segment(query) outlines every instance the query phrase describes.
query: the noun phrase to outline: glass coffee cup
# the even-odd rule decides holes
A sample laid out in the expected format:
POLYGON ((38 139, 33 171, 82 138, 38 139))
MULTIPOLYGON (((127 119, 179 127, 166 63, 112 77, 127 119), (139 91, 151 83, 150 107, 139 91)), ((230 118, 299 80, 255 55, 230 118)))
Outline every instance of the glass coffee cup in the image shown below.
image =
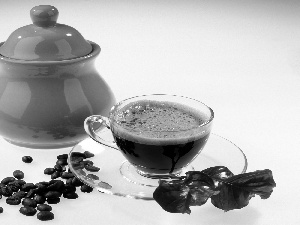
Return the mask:
POLYGON ((93 115, 87 118, 84 123, 85 130, 91 138, 103 145, 107 146, 120 151, 127 160, 127 165, 120 165, 121 174, 130 177, 130 171, 146 178, 161 178, 173 176, 179 176, 184 170, 200 153, 204 147, 210 135, 214 113, 212 109, 200 101, 186 97, 180 96, 161 94, 153 94, 134 97, 121 101, 112 107, 108 118, 100 115, 93 115), (110 129, 115 141, 108 141, 101 137, 101 133, 95 132, 100 129, 110 129), (100 125, 97 130, 93 130, 96 125, 100 125), (133 168, 128 170, 128 166, 133 168))

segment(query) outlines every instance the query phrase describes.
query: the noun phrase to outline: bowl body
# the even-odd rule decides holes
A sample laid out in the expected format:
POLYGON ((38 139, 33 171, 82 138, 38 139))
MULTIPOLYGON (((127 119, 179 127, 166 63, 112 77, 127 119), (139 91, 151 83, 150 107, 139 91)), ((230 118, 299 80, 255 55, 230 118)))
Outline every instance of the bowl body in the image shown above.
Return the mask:
POLYGON ((93 51, 88 55, 74 59, 58 61, 30 61, 9 59, 0 55, 0 135, 13 144, 25 147, 46 149, 47 148, 60 148, 74 145, 88 136, 83 129, 83 123, 86 117, 96 114, 108 115, 111 108, 116 102, 115 98, 109 86, 96 70, 94 64, 95 59, 100 52, 100 47, 92 41, 93 51))

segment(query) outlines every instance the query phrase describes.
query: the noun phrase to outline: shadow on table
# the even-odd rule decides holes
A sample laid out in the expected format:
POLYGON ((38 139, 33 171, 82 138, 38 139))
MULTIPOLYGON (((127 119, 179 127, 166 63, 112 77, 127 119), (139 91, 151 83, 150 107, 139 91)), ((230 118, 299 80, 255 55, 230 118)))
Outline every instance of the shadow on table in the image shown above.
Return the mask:
POLYGON ((173 224, 206 225, 211 225, 209 224, 218 225, 250 225, 257 224, 257 221, 261 214, 257 210, 250 206, 242 209, 225 212, 219 209, 213 207, 209 207, 198 209, 191 207, 192 213, 189 215, 169 215, 167 221, 168 219, 169 224, 173 224))

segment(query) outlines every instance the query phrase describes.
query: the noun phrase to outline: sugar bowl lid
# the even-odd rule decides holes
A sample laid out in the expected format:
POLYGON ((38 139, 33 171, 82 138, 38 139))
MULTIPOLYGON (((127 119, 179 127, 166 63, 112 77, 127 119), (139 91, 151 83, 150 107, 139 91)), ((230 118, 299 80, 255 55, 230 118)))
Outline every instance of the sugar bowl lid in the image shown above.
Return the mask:
POLYGON ((0 48, 0 55, 8 58, 15 59, 33 61, 58 61, 72 59, 87 55, 92 52, 92 45, 87 41, 83 37, 77 30, 72 27, 62 24, 56 23, 59 12, 54 6, 46 5, 40 5, 32 8, 30 14, 33 24, 22 27, 14 31, 8 38, 0 48))

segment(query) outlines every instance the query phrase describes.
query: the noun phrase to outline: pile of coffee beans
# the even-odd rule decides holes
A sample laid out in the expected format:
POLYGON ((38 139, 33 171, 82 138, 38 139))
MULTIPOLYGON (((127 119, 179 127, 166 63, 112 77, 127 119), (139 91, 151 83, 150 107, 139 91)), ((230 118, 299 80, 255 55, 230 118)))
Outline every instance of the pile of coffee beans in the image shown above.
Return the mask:
MULTIPOLYGON (((80 188, 81 192, 89 193, 93 191, 93 188, 85 184, 72 173, 68 167, 68 154, 62 154, 57 156, 57 160, 55 164, 52 168, 45 168, 44 173, 51 176, 51 180, 34 183, 26 182, 24 179, 25 176, 23 172, 19 170, 15 170, 11 176, 2 179, 0 185, 0 200, 2 196, 6 197, 6 203, 10 205, 23 205, 19 210, 20 213, 27 216, 33 216, 37 214, 37 220, 45 221, 54 219, 54 214, 51 212, 53 208, 49 205, 59 203, 61 197, 68 199, 78 199, 77 188, 80 188)), ((92 161, 86 159, 95 156, 91 153, 87 151, 83 153, 77 152, 72 152, 72 166, 88 170, 92 172, 101 170, 95 166, 94 166, 92 161)), ((23 156, 22 161, 26 163, 31 163, 34 159, 30 156, 23 156)), ((4 211, 3 207, 0 207, 0 215, 4 211)), ((92 176, 97 178, 97 175, 89 174, 92 176)))

